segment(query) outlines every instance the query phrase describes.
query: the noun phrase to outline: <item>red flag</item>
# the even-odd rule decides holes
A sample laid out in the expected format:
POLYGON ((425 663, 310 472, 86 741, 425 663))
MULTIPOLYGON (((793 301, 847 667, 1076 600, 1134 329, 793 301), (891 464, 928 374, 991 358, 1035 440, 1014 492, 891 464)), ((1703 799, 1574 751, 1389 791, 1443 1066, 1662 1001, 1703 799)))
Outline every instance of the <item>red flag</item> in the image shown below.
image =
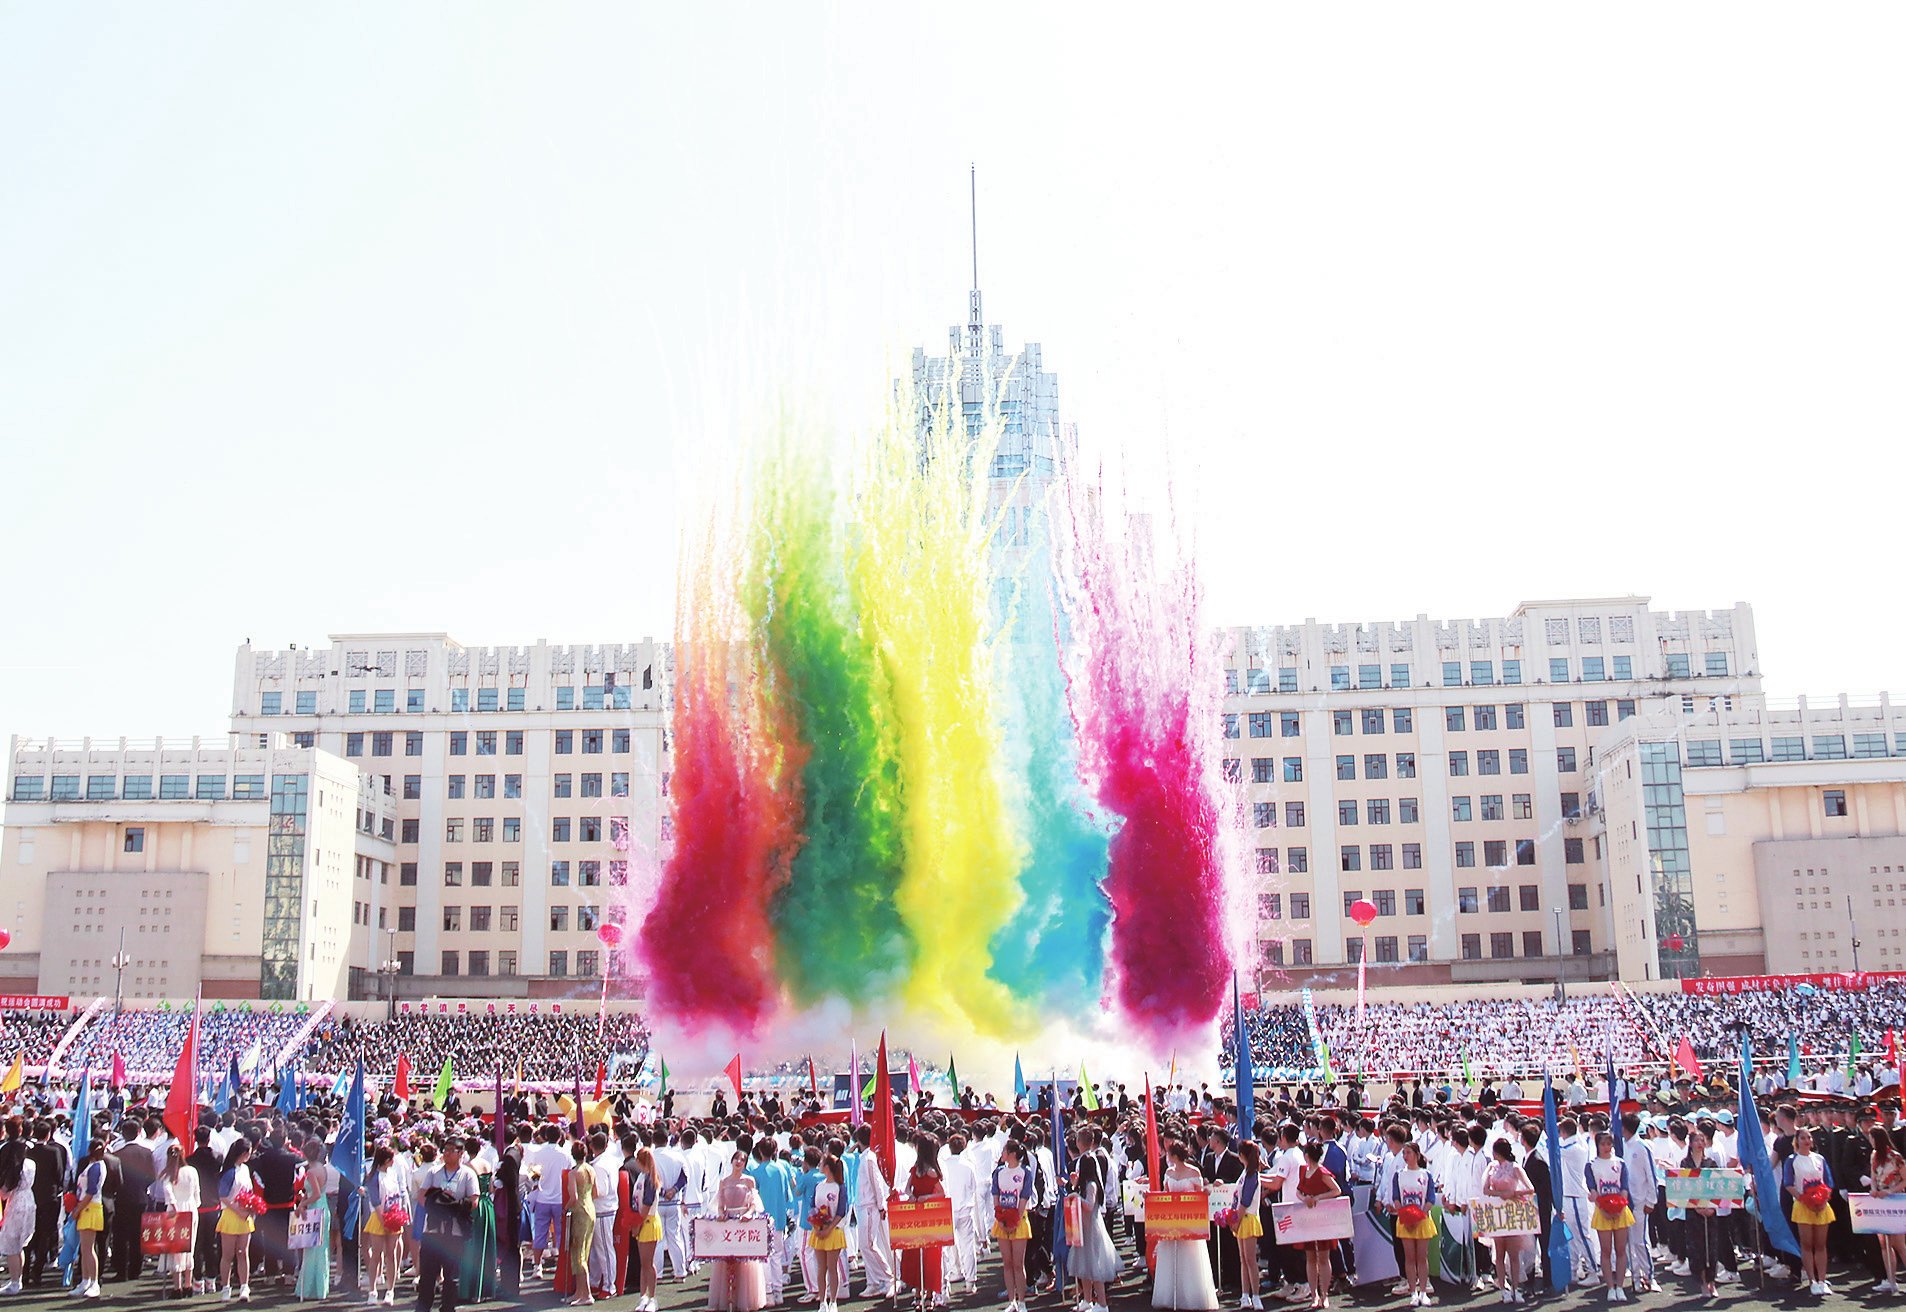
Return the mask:
POLYGON ((1162 1190, 1161 1152, 1154 1102, 1154 1090, 1147 1070, 1145 1087, 1146 1119, 1147 1170, 1150 1189, 1162 1190))
POLYGON ((410 1075, 410 1065, 407 1054, 400 1053, 397 1063, 392 1089, 392 1096, 402 1105, 407 1105, 412 1096, 412 1092, 409 1079, 410 1075))
POLYGON ((742 1066, 741 1057, 738 1052, 725 1069, 725 1073, 733 1085, 737 1102, 742 1098, 742 1066))
POLYGON ((179 1056, 168 1092, 162 1118, 167 1129, 183 1148, 194 1143, 198 1119, 197 1074, 199 1048, 197 1003, 195 1007, 184 1048, 179 1056))
POLYGON ((921 1088, 921 1083, 917 1063, 910 1054, 908 1071, 909 1075, 909 1096, 917 1098, 921 1088))
POLYGON ((810 1056, 809 1060, 810 1076, 810 1090, 813 1097, 818 1100, 819 1096, 818 1083, 814 1059, 810 1056))
POLYGON ((606 1078, 606 1062, 599 1061, 594 1090, 593 1101, 600 1102, 604 1098, 606 1078))
POLYGON ((110 1076, 110 1087, 116 1089, 122 1089, 126 1087, 127 1081, 127 1073, 123 1053, 116 1050, 114 1054, 110 1076))
POLYGON ((872 1145, 884 1177, 891 1185, 895 1179, 896 1161, 895 1129, 891 1083, 885 1037, 883 1029, 878 1048, 872 1123, 872 1145))
POLYGON ((1703 1073, 1689 1035, 1684 1034, 1674 1056, 1674 1063, 1694 1081, 1699 1082, 1703 1073))

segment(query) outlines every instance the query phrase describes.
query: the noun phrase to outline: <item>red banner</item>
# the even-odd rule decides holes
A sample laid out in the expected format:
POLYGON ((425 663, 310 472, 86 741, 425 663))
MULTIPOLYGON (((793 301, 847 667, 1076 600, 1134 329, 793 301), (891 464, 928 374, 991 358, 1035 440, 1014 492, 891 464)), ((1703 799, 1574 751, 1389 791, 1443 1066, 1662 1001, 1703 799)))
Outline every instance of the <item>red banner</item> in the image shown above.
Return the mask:
POLYGON ((951 1199, 945 1195, 912 1201, 894 1200, 890 1201, 888 1218, 890 1247, 897 1251, 950 1245, 953 1241, 953 1216, 951 1199))
POLYGON ((52 995, 0 994, 0 1009, 37 1010, 67 1010, 70 1005, 70 997, 61 995, 52 995))
POLYGON ((1791 974, 1706 978, 1684 978, 1680 981, 1682 993, 1693 995, 1718 995, 1785 991, 1802 984, 1831 991, 1863 991, 1881 981, 1906 978, 1906 972, 1888 971, 1870 971, 1826 974, 1791 974))

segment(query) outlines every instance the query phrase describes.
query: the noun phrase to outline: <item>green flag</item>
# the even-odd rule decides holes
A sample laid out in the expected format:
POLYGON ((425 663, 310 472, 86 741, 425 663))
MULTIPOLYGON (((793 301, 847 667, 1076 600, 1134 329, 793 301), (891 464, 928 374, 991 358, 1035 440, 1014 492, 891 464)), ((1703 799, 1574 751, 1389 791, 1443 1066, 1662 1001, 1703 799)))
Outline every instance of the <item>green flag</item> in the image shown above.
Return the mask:
POLYGON ((669 1070, 665 1055, 659 1059, 659 1079, 658 1102, 668 1093, 669 1070))
POLYGON ((1847 1073, 1850 1081, 1856 1078, 1857 1060, 1861 1051, 1860 1037, 1856 1029, 1851 1032, 1847 1073))
POLYGON ((1463 1079, 1466 1086, 1473 1085, 1473 1080, 1469 1058, 1465 1048, 1462 1055, 1462 1063, 1461 1067, 1463 1079))
POLYGON ((1089 1111, 1096 1111, 1100 1109, 1099 1099, 1088 1077, 1085 1065, 1082 1060, 1080 1069, 1079 1080, 1084 1108, 1089 1111))
POLYGON ((452 1089, 454 1080, 451 1058, 447 1053, 433 1094, 435 1109, 442 1110, 452 1089))
POLYGON ((863 1086, 861 1093, 863 1099, 872 1099, 876 1083, 878 1076, 877 1072, 869 1077, 863 1086))
POLYGON ((1318 1035, 1318 1048, 1325 1079, 1334 1083, 1336 1076, 1327 1039, 1318 1035))

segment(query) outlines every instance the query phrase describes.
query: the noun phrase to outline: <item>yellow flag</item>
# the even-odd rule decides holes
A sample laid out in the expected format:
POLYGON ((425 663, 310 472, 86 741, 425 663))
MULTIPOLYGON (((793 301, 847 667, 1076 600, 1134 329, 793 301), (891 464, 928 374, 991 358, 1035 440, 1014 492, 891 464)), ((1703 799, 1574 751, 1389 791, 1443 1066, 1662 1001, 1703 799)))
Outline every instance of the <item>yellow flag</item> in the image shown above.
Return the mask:
POLYGON ((23 1084, 24 1069, 23 1060, 23 1051, 17 1055, 4 1078, 0 1080, 0 1094, 10 1093, 21 1088, 23 1084))

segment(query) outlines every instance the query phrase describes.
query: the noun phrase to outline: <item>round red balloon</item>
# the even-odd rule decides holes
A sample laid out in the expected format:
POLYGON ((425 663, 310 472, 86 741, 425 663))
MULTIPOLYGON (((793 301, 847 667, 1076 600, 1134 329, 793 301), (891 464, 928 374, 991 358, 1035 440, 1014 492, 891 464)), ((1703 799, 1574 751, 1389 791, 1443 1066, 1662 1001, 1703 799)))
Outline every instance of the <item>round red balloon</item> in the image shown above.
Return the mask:
POLYGON ((10 930, 4 928, 0 928, 0 950, 4 949, 10 944, 11 938, 10 930))
POLYGON ((1670 950, 1678 952, 1682 950, 1685 945, 1685 940, 1683 936, 1678 933, 1669 936, 1666 943, 1670 950))
POLYGON ((1378 914, 1378 909, 1373 903, 1366 899, 1359 899, 1351 905, 1349 912, 1350 917, 1359 927, 1366 928, 1374 921, 1378 914))
POLYGON ((604 945, 613 948, 619 946, 624 938, 624 926, 617 922, 607 921, 599 925, 597 931, 597 937, 604 945))

